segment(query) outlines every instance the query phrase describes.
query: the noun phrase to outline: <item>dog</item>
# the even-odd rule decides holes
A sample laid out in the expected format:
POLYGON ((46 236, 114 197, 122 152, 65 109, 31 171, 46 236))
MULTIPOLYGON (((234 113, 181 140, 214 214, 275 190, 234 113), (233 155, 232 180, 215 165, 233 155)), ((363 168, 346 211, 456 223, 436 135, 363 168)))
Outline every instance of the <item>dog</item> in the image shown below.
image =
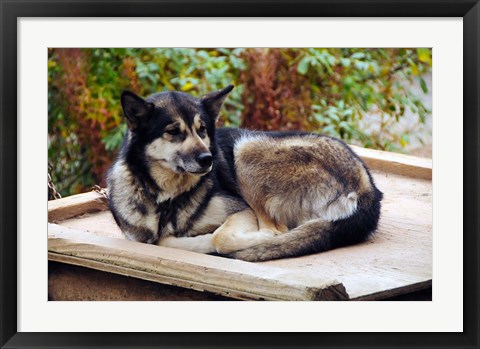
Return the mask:
POLYGON ((312 254, 365 241, 376 229, 380 215, 382 194, 376 187, 369 171, 363 161, 344 142, 331 137, 305 132, 263 132, 232 128, 216 128, 216 122, 225 99, 234 86, 230 86, 198 98, 182 92, 161 92, 144 98, 125 90, 121 96, 121 103, 127 124, 127 131, 120 151, 107 176, 110 209, 116 222, 126 237, 130 240, 250 261, 261 261, 312 254))

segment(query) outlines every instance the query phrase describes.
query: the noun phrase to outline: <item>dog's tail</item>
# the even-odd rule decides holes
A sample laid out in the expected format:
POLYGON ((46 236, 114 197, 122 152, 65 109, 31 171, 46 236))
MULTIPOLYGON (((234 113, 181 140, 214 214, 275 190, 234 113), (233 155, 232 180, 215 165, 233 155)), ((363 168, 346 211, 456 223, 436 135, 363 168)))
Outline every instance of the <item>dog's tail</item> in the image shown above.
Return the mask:
POLYGON ((374 188, 372 192, 365 193, 358 198, 358 203, 357 210, 350 216, 344 219, 331 222, 319 219, 313 219, 284 234, 277 235, 270 240, 255 246, 231 253, 226 256, 251 262, 292 257, 326 251, 339 247, 354 244, 364 241, 376 230, 380 214, 380 202, 383 195, 378 189, 374 188))

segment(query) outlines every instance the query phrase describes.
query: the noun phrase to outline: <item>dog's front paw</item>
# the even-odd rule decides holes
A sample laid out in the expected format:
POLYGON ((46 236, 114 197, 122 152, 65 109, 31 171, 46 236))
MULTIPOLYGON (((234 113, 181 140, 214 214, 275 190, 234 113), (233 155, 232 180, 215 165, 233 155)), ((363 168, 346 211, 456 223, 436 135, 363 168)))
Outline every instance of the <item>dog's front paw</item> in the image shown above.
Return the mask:
POLYGON ((240 239, 236 232, 228 232, 222 231, 217 230, 213 235, 212 242, 214 247, 219 254, 223 255, 238 250, 237 244, 240 239))

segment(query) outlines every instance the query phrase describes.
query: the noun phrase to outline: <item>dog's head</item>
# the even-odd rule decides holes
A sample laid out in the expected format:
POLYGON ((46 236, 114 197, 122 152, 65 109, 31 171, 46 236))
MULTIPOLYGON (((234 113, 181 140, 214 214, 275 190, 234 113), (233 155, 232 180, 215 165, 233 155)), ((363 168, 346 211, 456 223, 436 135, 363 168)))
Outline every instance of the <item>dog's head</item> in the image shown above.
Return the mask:
POLYGON ((121 102, 132 142, 144 144, 146 159, 150 162, 155 162, 177 173, 189 173, 197 175, 203 175, 211 171, 213 160, 211 145, 214 139, 215 125, 222 105, 226 97, 233 88, 232 84, 224 89, 196 98, 188 94, 179 92, 164 92, 152 95, 144 99, 129 91, 122 92, 121 102))

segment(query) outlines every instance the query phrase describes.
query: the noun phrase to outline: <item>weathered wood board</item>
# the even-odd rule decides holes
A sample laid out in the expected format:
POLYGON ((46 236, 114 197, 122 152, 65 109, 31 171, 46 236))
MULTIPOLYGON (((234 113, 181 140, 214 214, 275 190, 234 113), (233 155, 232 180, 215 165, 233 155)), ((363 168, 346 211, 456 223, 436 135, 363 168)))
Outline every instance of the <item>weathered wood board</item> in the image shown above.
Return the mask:
POLYGON ((301 300, 322 299, 336 299, 371 300, 382 299, 431 287, 432 277, 432 203, 431 160, 362 149, 355 149, 371 168, 376 184, 383 193, 382 214, 378 230, 374 237, 365 243, 308 256, 257 263, 251 263, 127 241, 123 237, 106 207, 104 198, 98 193, 88 193, 79 198, 72 197, 49 202, 49 221, 58 223, 49 226, 49 260, 79 265, 167 284, 206 291, 239 299, 301 300))
POLYGON ((387 152, 350 145, 351 148, 360 156, 370 169, 376 169, 388 173, 400 175, 412 178, 418 178, 430 180, 432 179, 432 160, 408 155, 387 152))
POLYGON ((343 287, 339 282, 313 276, 306 279, 298 272, 229 259, 158 246, 134 242, 122 239, 103 237, 49 223, 49 260, 69 263, 157 282, 225 295, 240 299, 283 300, 344 300, 348 298, 343 287))
POLYGON ((96 301, 231 301, 236 299, 224 296, 217 295, 209 292, 197 291, 189 288, 179 287, 122 275, 74 265, 50 261, 48 262, 48 301, 77 301, 81 300, 96 301))
POLYGON ((62 199, 49 201, 48 206, 48 222, 54 222, 60 221, 66 219, 100 211, 107 210, 108 208, 105 197, 93 191, 67 197, 62 199))

